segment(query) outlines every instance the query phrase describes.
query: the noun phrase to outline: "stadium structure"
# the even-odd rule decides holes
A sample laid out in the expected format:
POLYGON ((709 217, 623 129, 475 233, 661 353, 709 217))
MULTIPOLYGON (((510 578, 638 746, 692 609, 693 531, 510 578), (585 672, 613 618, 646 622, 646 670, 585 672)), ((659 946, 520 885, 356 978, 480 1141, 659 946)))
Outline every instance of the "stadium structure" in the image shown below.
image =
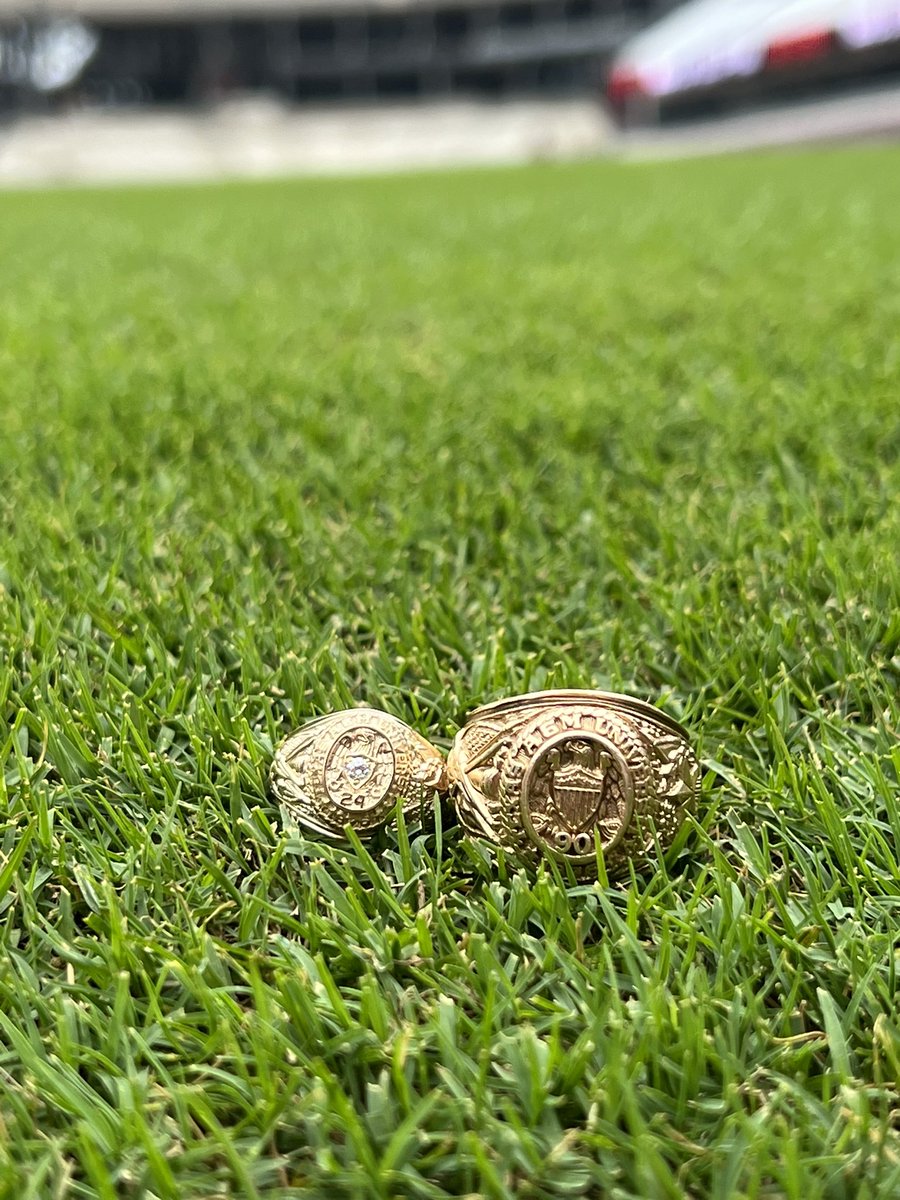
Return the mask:
POLYGON ((0 0, 0 104, 17 107, 76 99, 108 104, 205 102, 237 92, 262 91, 295 101, 354 100, 470 94, 496 96, 579 92, 597 84, 603 68, 625 39, 676 6, 679 0, 0 0))

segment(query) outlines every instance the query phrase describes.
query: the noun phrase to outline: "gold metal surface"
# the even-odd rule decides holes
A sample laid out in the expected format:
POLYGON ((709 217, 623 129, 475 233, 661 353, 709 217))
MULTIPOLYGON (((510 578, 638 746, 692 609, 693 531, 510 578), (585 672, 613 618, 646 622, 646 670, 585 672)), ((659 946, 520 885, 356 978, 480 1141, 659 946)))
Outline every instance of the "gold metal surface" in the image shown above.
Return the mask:
POLYGON ((349 824, 361 838, 370 836, 386 823, 400 800, 406 813, 417 815, 433 794, 446 788, 445 762, 438 750, 402 721, 382 711, 361 707, 314 719, 290 735, 275 753, 271 774, 271 788, 288 817, 312 832, 330 838, 339 837, 349 824))
POLYGON ((665 848, 672 840, 698 792, 699 766, 682 725, 651 705, 623 694, 570 690, 531 693, 490 704, 474 711, 456 737, 448 759, 448 773, 461 823, 469 833, 486 838, 514 854, 533 861, 545 855, 570 863, 577 876, 589 878, 597 873, 595 838, 599 840, 608 874, 623 872, 629 860, 643 860, 658 844, 665 848))

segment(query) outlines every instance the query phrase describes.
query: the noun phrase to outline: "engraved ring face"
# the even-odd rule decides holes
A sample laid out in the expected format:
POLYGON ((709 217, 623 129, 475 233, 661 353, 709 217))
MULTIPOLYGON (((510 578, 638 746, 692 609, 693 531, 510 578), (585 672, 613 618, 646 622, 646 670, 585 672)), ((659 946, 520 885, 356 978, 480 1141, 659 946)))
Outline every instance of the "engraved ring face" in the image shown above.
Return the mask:
POLYGON ((529 763, 521 784, 520 809, 524 828, 533 840, 552 852, 577 859, 593 858, 595 851, 595 829, 606 852, 616 845, 624 835, 633 805, 633 785, 627 765, 614 744, 589 730, 553 735, 540 746, 529 763))
POLYGON ((330 837, 340 836, 348 824, 361 836, 370 836, 391 817, 398 799, 408 813, 429 803, 434 792, 445 787, 445 766, 440 752, 403 722, 379 710, 362 708, 340 712, 314 720, 290 735, 276 753, 271 774, 271 787, 287 816, 314 833, 330 837))
POLYGON ((390 741, 382 732, 362 725, 350 729, 336 740, 328 751, 323 766, 323 781, 325 790, 332 801, 350 814, 366 812, 379 807, 389 792, 394 781, 396 760, 390 741))
POLYGON ((569 864, 578 875, 589 877, 596 873, 596 842, 600 844, 609 873, 623 870, 630 859, 644 859, 658 841, 665 846, 672 839, 695 796, 699 769, 682 727, 650 705, 616 694, 574 691, 537 693, 490 705, 474 713, 456 737, 447 765, 461 822, 469 832, 488 838, 523 858, 551 857, 569 864))

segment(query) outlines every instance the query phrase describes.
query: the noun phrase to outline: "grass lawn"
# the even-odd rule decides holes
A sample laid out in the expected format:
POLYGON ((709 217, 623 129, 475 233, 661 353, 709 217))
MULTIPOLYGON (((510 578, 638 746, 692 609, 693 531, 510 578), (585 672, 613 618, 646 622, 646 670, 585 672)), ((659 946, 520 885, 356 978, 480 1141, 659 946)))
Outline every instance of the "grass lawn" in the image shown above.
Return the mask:
POLYGON ((900 745, 900 173, 896 149, 862 149, 654 166, 589 165, 358 181, 0 196, 0 702, 7 723, 0 737, 0 1196, 29 1197, 586 1197, 618 1200, 893 1198, 900 1194, 900 745), (654 700, 693 730, 705 768, 703 804, 688 840, 658 871, 604 889, 526 873, 460 838, 446 810, 436 832, 408 831, 338 850, 284 833, 265 784, 274 744, 304 717, 364 701, 390 710, 445 747, 472 705, 519 690, 594 685, 654 700))

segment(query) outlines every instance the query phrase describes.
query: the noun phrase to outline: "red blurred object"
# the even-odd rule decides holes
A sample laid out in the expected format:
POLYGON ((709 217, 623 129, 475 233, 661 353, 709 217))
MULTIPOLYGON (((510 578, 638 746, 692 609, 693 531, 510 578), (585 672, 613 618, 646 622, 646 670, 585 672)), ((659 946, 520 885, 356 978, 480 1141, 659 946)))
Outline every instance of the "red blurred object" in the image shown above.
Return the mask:
POLYGON ((834 30, 813 30, 776 39, 769 44, 766 54, 766 66, 776 68, 809 62, 827 55, 835 47, 837 38, 834 30))
POLYGON ((607 96, 610 103, 616 106, 620 106, 637 97, 647 95, 648 89, 639 75, 631 67, 613 67, 607 82, 607 96))

